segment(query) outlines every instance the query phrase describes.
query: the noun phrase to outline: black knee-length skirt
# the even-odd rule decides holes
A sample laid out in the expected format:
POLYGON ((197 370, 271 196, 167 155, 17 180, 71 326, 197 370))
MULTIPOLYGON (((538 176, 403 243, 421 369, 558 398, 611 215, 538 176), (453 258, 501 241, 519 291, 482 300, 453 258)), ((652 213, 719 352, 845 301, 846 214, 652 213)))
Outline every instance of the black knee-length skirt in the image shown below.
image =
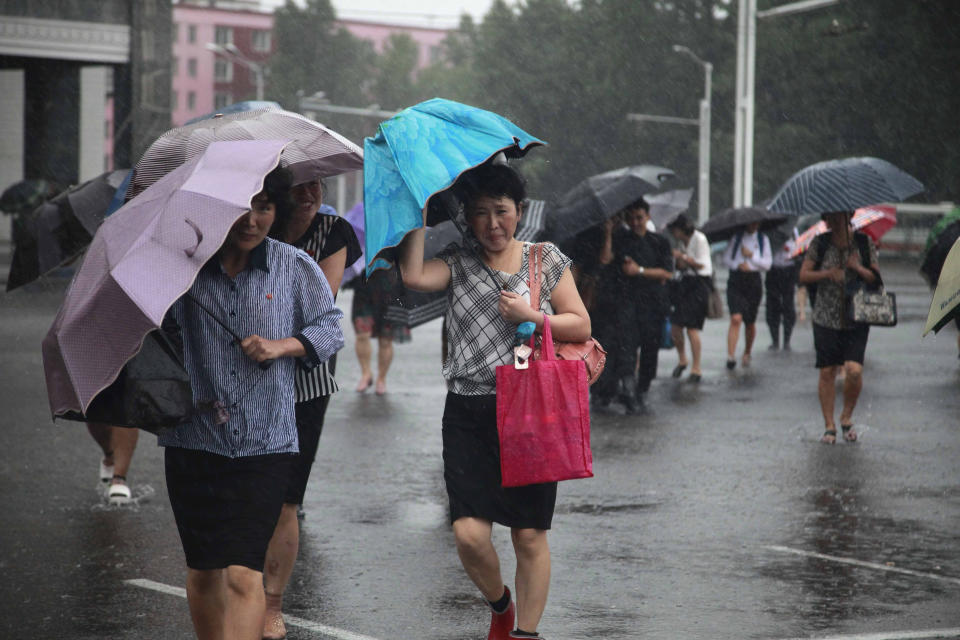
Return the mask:
POLYGON ((501 487, 499 443, 496 419, 496 395, 468 396, 448 393, 442 423, 444 474, 449 501, 451 523, 462 517, 475 517, 515 528, 550 529, 556 500, 557 482, 510 488, 501 487))

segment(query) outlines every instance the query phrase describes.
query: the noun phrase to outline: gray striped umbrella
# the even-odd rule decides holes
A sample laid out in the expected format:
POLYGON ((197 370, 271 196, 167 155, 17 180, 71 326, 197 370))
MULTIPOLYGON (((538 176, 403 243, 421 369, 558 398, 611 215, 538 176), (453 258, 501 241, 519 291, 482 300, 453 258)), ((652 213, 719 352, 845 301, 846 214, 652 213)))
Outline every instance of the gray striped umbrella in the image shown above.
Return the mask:
POLYGON ((824 161, 807 167, 796 173, 784 184, 770 202, 768 208, 772 211, 796 215, 811 213, 826 213, 838 211, 854 211, 859 208, 883 202, 900 202, 923 191, 924 185, 908 174, 887 161, 871 157, 854 157, 837 160, 824 161))
POLYGON ((291 169, 295 184, 361 169, 363 165, 363 150, 348 139, 316 122, 296 113, 268 108, 221 115, 167 131, 150 146, 136 165, 128 200, 133 198, 159 179, 187 161, 199 155, 214 141, 247 140, 290 140, 281 156, 281 166, 291 169))

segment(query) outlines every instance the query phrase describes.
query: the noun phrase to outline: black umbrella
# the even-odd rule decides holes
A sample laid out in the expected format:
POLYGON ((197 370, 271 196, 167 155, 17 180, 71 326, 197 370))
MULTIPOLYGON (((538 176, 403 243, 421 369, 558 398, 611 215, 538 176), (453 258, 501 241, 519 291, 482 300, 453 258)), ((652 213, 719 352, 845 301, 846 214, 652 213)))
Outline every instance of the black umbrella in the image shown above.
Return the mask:
POLYGON ((583 230, 603 222, 643 196, 658 190, 666 180, 674 176, 674 172, 666 168, 649 165, 636 165, 622 168, 589 177, 576 185, 561 198, 556 208, 549 213, 544 236, 554 242, 561 242, 583 230))
POLYGON ((36 208, 22 220, 15 236, 15 249, 7 282, 8 291, 27 284, 76 257, 86 249, 100 224, 116 192, 127 173, 125 169, 105 173, 78 186, 63 192, 36 208))
POLYGON ((775 213, 766 209, 757 207, 739 207, 726 209, 714 215, 701 227, 701 231, 705 234, 710 242, 716 242, 731 238, 736 232, 753 223, 759 222, 761 232, 774 229, 787 220, 788 216, 780 213, 775 213))
POLYGON ((837 211, 854 211, 858 208, 883 202, 900 202, 923 191, 923 184, 887 161, 870 157, 856 157, 825 161, 807 167, 793 175, 780 189, 767 206, 773 211, 797 215, 807 213, 827 213, 837 211))
POLYGON ((9 214, 14 214, 32 211, 48 198, 56 194, 62 188, 47 180, 40 179, 36 180, 22 180, 6 188, 0 195, 0 210, 9 214))

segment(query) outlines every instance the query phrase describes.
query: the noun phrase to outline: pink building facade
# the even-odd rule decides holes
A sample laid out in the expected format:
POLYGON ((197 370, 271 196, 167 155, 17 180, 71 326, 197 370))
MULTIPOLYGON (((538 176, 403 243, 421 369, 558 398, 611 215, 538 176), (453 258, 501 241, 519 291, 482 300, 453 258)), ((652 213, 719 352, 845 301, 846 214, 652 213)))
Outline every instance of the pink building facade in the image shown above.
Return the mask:
POLYGON ((237 56, 256 64, 265 64, 273 50, 273 14, 254 11, 232 10, 183 4, 173 6, 172 119, 174 125, 178 126, 193 118, 209 113, 220 107, 242 100, 256 99, 256 74, 246 65, 237 61, 237 56), (207 48, 211 43, 236 55, 218 53, 207 48))
MULTIPOLYGON (((256 98, 256 74, 233 56, 216 53, 207 47, 210 43, 226 49, 255 64, 265 64, 276 47, 273 38, 273 14, 264 12, 199 4, 179 3, 173 5, 173 41, 171 109, 173 126, 180 126, 193 118, 210 113, 223 106, 236 102, 256 98)), ((441 43, 448 33, 446 29, 384 24, 352 20, 341 20, 337 22, 355 36, 372 42, 375 50, 381 53, 391 34, 408 34, 417 43, 419 51, 418 68, 426 67, 439 59, 441 43)), ((268 85, 264 99, 270 100, 268 85)))
POLYGON ((395 34, 408 34, 418 46, 419 54, 417 69, 422 69, 439 60, 441 53, 441 43, 450 31, 445 29, 385 24, 352 20, 339 20, 338 24, 342 25, 355 36, 372 42, 377 53, 381 53, 390 35, 395 34))

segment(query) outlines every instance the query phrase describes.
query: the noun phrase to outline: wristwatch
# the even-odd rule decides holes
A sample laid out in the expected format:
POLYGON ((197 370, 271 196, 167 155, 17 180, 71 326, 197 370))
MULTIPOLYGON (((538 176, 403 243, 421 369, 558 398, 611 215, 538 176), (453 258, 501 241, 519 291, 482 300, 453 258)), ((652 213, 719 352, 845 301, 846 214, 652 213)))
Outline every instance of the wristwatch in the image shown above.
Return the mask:
POLYGON ((642 275, 644 272, 645 268, 642 266, 638 266, 638 275, 642 275))

